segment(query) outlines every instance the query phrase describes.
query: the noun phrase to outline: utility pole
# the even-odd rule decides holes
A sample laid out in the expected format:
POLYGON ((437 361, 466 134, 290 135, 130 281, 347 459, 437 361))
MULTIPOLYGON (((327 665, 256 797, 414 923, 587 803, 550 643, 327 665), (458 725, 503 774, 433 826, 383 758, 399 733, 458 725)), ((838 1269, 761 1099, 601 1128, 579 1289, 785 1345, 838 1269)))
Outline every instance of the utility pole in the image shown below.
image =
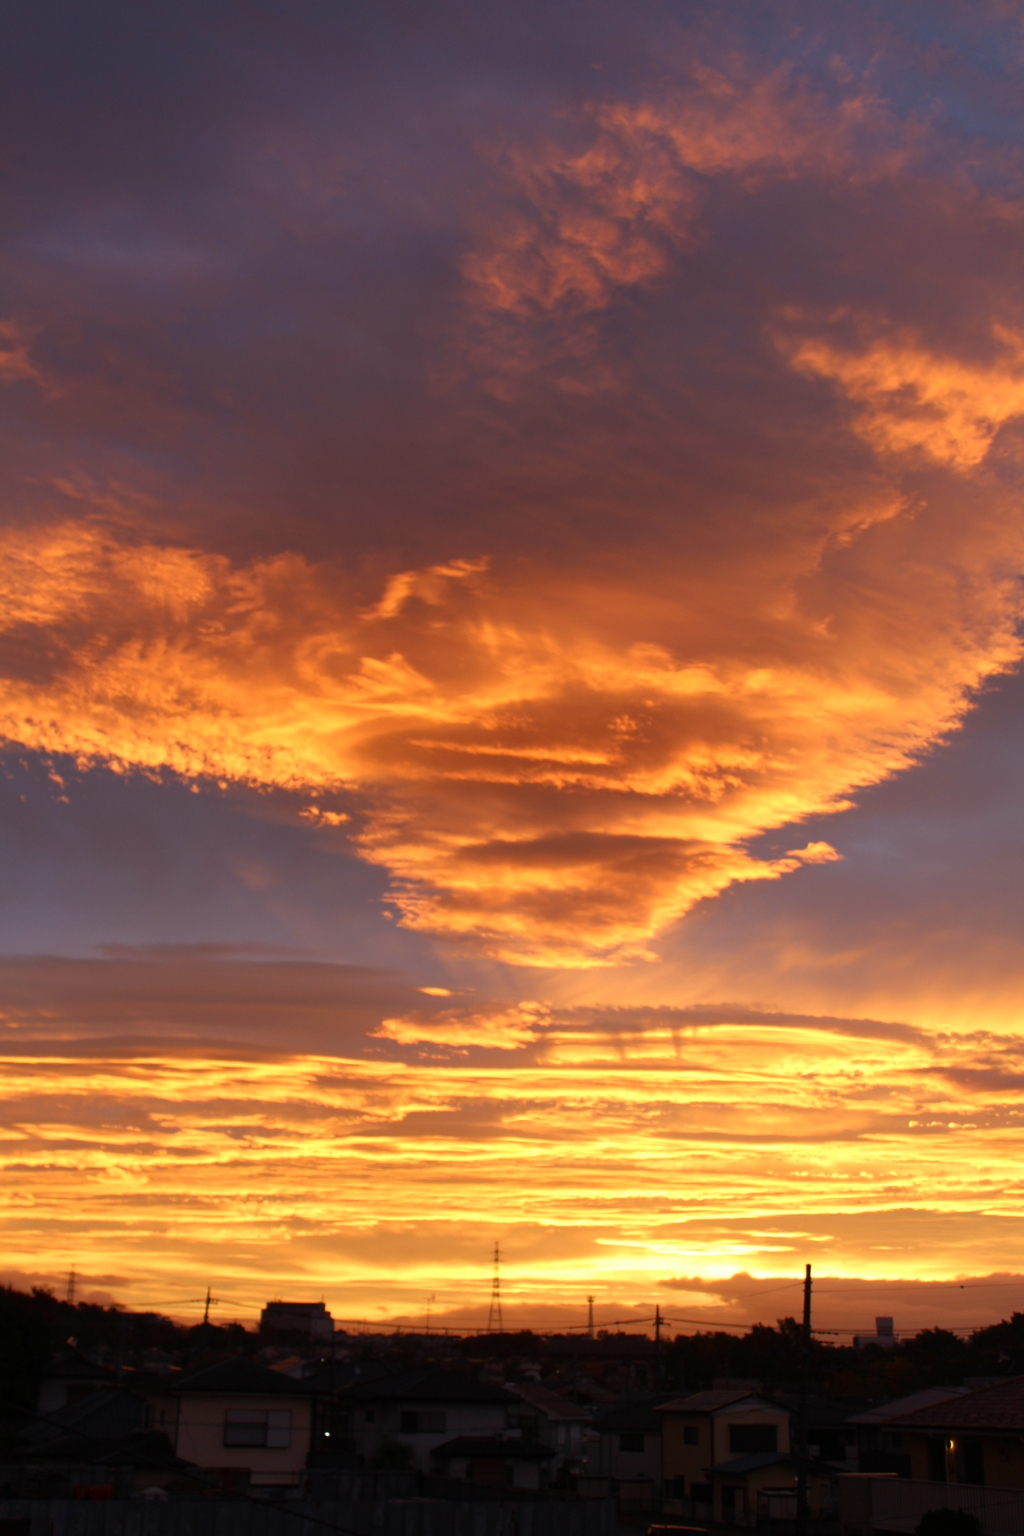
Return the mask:
POLYGON ((797 1517, 796 1526, 797 1536, 808 1536, 809 1522, 808 1497, 808 1399, 811 1356, 811 1293, 812 1289, 811 1266, 809 1262, 805 1268, 803 1295, 803 1317, 801 1341, 801 1370, 796 1454, 797 1466, 797 1517))
POLYGON ((656 1310, 654 1323, 655 1329, 655 1344, 656 1350, 655 1371, 657 1384, 661 1386, 662 1376, 661 1332, 663 1320, 660 1311, 660 1304, 656 1304, 656 1310))
POLYGON ((593 1339, 594 1335, 594 1314, 593 1310, 594 1304, 594 1300, 593 1296, 587 1296, 588 1310, 588 1320, 587 1329, 588 1337, 593 1339))
POLYGON ((500 1279, 500 1250, 498 1241, 494 1241, 494 1262, 490 1304, 488 1316, 487 1332, 504 1332, 503 1325, 500 1279))

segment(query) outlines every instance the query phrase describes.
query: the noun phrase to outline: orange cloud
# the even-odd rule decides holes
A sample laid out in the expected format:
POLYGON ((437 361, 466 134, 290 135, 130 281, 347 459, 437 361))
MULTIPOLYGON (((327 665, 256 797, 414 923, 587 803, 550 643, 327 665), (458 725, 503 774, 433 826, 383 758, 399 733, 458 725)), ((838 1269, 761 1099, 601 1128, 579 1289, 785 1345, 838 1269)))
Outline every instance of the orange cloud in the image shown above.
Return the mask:
MULTIPOLYGON (((1017 662, 1024 537, 1015 503, 983 469, 999 428, 1024 410, 1023 342, 1006 326, 973 357, 851 311, 818 326, 780 305, 752 311, 758 336, 777 335, 755 389, 801 392, 795 411, 757 429, 788 437, 778 459, 762 443, 731 490, 637 464, 630 420, 597 465, 641 487, 607 501, 603 538, 573 537, 570 549, 480 547, 486 524, 472 531, 473 550, 415 564, 395 557, 371 592, 339 561, 318 566, 295 553, 234 565, 220 554, 144 541, 114 507, 97 507, 122 530, 89 520, 0 534, 0 730, 10 742, 92 763, 287 790, 303 798, 299 815, 335 838, 344 826, 365 858, 388 869, 403 923, 520 964, 590 966, 648 956, 658 932, 737 881, 772 880, 839 855, 821 840, 771 859, 752 854, 752 838, 849 804, 850 794, 907 766, 960 722, 978 685, 1017 662), (894 478, 893 458, 911 452, 950 473, 925 505, 894 478), (802 374, 836 385, 825 425, 807 426, 802 374), (326 791, 348 798, 345 807, 314 803, 326 791)), ((551 345, 582 357, 616 294, 647 288, 700 233, 703 188, 719 177, 740 193, 795 177, 847 186, 892 177, 913 158, 915 131, 857 85, 830 103, 792 71, 730 76, 704 68, 671 100, 602 103, 582 113, 583 141, 509 149, 500 213, 480 216, 479 240, 463 266, 463 315, 451 324, 457 347, 500 323, 501 377, 512 378, 551 345)), ((588 443, 566 428, 556 484, 526 475, 540 500, 524 522, 540 530, 548 506, 565 532, 565 483, 588 443)), ((740 446, 742 433, 709 443, 716 474, 740 446)), ((659 423, 648 445, 672 437, 663 400, 644 405, 659 423)), ((530 448, 527 428, 513 438, 510 459, 530 448)), ((614 373, 614 347, 593 354, 614 373)))
MULTIPOLYGON (((1016 592, 1005 571, 1023 558, 1015 516, 997 509, 982 523, 884 517, 844 506, 773 530, 772 549, 728 550, 697 571, 669 548, 645 573, 580 566, 573 579, 536 563, 460 562, 394 577, 376 605, 361 603, 339 573, 288 555, 242 567, 197 551, 128 543, 95 523, 6 532, 0 540, 0 727, 8 741, 90 762, 292 790, 347 792, 361 813, 354 839, 365 857, 390 869, 404 921, 523 963, 585 965, 644 955, 657 931, 736 880, 773 879, 834 854, 820 843, 765 862, 745 850, 751 836, 844 804, 853 789, 900 769, 956 722, 973 686, 1018 658, 1016 592)), ((316 824, 337 827, 350 811, 317 812, 316 824)))
POLYGON ((34 334, 31 329, 14 320, 0 321, 0 381, 10 383, 26 379, 38 384, 42 384, 42 376, 29 355, 34 334))
POLYGON ((819 338, 784 343, 794 368, 835 382, 856 408, 854 427, 871 446, 887 453, 914 453, 959 471, 967 471, 982 462, 1000 426, 1024 414, 1024 338, 1002 326, 994 326, 997 354, 990 362, 970 362, 926 348, 911 336, 877 339, 856 351, 844 351, 819 338))
MULTIPOLYGON (((166 1308, 195 1295, 195 1271, 216 1276, 227 1295, 259 1304, 273 1285, 329 1296, 340 1316, 361 1316, 368 1305, 393 1316, 436 1289, 449 1307, 484 1300, 488 1243, 501 1232, 510 1301, 524 1308, 583 1302, 586 1294, 641 1302, 673 1276, 701 1274, 708 1289, 742 1265, 760 1276, 790 1275, 808 1252, 825 1273, 930 1280, 1024 1265, 1019 1216, 1022 1181, 1018 1129, 1024 1101, 1021 1036, 979 1031, 943 1037, 867 1021, 704 1019, 679 1011, 501 1009, 486 1003, 437 1024, 410 1022, 404 1059, 202 1050, 170 1056, 153 1045, 85 1052, 80 1041, 6 1051, 0 1142, 0 1200, 7 1264, 24 1271, 64 1273, 72 1260, 122 1278, 120 1298, 166 1308), (452 1040, 469 1041, 475 1018, 478 1047, 499 1047, 502 1061, 466 1060, 452 1040)), ((402 1027, 393 1023, 375 1037, 395 1053, 402 1027)), ((1003 1298, 974 1296, 974 1317, 1003 1298)))
MULTIPOLYGON (((545 1003, 523 1002, 503 1009, 447 1010, 423 1018, 415 1015, 385 1019, 375 1033, 379 1038, 392 1040, 400 1044, 434 1043, 457 1048, 468 1046, 513 1050, 539 1039, 544 1025, 550 1020, 551 1010, 545 1003)), ((436 993, 438 989, 421 989, 436 993)))
POLYGON ((595 103, 582 115, 587 146, 573 151, 552 137, 526 150, 508 145, 494 156, 508 187, 507 203, 462 262, 467 298, 476 326, 468 350, 498 393, 507 393, 517 373, 550 362, 571 364, 559 380, 565 388, 590 392, 616 382, 615 368, 595 354, 596 334, 589 321, 626 289, 647 285, 666 275, 676 254, 699 245, 705 237, 701 216, 711 178, 739 180, 747 191, 762 182, 804 175, 862 181, 893 176, 905 169, 916 136, 912 124, 897 126, 890 110, 867 90, 853 90, 832 104, 788 66, 761 74, 737 64, 732 74, 704 66, 693 68, 687 89, 658 101, 595 103), (542 330, 523 331, 523 322, 542 322, 542 330))

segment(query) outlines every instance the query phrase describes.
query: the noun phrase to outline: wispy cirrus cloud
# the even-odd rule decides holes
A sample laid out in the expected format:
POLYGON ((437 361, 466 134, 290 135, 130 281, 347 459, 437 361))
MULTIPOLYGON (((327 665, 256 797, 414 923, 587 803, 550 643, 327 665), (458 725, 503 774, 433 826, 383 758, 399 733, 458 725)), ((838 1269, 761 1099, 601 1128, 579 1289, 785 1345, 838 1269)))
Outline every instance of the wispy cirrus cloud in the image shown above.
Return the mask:
MULTIPOLYGON (((981 1031, 944 1036, 896 1022, 762 1013, 745 1008, 573 1008, 434 998, 386 975, 302 961, 184 954, 72 962, 42 958, 0 963, 5 1095, 0 1125, 0 1195, 7 1266, 21 1274, 57 1276, 84 1250, 92 1273, 118 1277, 118 1299, 182 1310, 198 1265, 229 1297, 257 1304, 283 1280, 299 1294, 327 1294, 338 1316, 405 1316, 435 1290, 442 1308, 474 1320, 494 1231, 501 1232, 510 1305, 534 1322, 597 1293, 601 1304, 637 1304, 661 1291, 666 1314, 784 1316, 788 1305, 753 1294, 812 1254, 818 1275, 901 1278, 901 1323, 999 1316, 1007 1295, 998 1289, 954 1298, 929 1291, 929 1284, 1018 1263, 1021 1249, 1017 1136, 1024 1113, 1021 1036, 981 1031)), ((856 1297, 820 1303, 839 1322, 869 1300, 862 1282, 856 1297)))

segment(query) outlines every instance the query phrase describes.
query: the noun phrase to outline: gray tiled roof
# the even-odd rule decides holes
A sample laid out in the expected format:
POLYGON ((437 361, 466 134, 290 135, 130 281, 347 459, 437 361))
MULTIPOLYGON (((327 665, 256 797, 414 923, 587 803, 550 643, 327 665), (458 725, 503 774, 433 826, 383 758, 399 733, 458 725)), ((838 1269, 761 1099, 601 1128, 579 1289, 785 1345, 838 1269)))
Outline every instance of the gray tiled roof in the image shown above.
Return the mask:
POLYGON ((937 1429, 982 1429, 1024 1431, 1024 1375, 998 1383, 962 1393, 914 1412, 905 1413, 889 1420, 890 1424, 908 1428, 937 1429))
POLYGON ((174 1380, 166 1389, 173 1394, 268 1395, 315 1396, 316 1392, 305 1383, 272 1370, 257 1362, 238 1356, 218 1362, 183 1378, 174 1380))

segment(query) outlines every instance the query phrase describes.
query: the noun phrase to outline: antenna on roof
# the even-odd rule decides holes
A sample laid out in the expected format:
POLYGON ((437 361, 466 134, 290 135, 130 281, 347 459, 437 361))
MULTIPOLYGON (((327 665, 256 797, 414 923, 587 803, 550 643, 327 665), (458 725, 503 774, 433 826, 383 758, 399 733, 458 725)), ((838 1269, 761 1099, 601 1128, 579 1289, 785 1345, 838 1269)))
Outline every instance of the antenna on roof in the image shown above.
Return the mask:
POLYGON ((500 1249, 498 1241, 494 1243, 493 1272, 490 1303, 488 1315, 487 1332, 504 1332, 503 1323, 500 1278, 500 1249))

